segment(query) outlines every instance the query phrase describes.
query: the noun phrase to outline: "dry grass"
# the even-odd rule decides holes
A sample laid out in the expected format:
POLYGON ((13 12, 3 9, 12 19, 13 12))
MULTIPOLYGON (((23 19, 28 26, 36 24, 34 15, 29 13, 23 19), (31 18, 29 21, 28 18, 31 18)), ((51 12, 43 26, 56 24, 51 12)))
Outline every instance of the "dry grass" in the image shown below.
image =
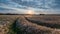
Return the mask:
POLYGON ((57 28, 60 29, 60 16, 58 15, 52 15, 54 16, 50 15, 43 15, 39 16, 35 16, 29 17, 29 16, 25 18, 29 21, 35 23, 39 25, 45 26, 53 28, 57 28))
MULTIPOLYGON (((38 23, 36 22, 37 23, 33 22, 35 23, 28 21, 25 17, 26 15, 23 16, 19 15, 0 15, 0 34, 60 34, 60 29, 56 29, 44 26, 36 24, 38 23), (17 20, 17 18, 18 18, 18 19, 17 20)), ((60 24, 60 16, 34 16, 28 17, 30 16, 26 17, 30 20, 35 21, 40 21, 44 23, 49 23, 50 24, 51 23, 52 24, 56 23, 54 24, 60 24)))
POLYGON ((39 21, 49 23, 55 24, 53 23, 60 24, 60 16, 56 16, 56 15, 53 16, 49 15, 51 16, 47 15, 42 16, 44 15, 40 16, 36 16, 28 17, 28 19, 39 21))
POLYGON ((59 32, 60 32, 60 31, 56 30, 58 29, 55 29, 43 26, 39 25, 36 24, 28 21, 23 17, 20 17, 20 18, 17 22, 18 25, 17 25, 20 31, 18 32, 21 32, 22 30, 23 34, 57 34, 55 33, 60 34, 59 32))
POLYGON ((12 25, 17 17, 16 16, 6 15, 0 15, 0 34, 6 34, 10 31, 11 23, 12 25))

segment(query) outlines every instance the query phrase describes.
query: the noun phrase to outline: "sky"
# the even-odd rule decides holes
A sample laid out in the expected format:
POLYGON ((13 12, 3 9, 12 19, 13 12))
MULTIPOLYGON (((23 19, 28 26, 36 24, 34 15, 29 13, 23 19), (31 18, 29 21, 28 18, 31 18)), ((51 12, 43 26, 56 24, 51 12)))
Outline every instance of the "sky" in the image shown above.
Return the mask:
POLYGON ((60 14, 60 0, 0 0, 0 13, 12 13, 25 14, 31 13, 38 14, 60 14))

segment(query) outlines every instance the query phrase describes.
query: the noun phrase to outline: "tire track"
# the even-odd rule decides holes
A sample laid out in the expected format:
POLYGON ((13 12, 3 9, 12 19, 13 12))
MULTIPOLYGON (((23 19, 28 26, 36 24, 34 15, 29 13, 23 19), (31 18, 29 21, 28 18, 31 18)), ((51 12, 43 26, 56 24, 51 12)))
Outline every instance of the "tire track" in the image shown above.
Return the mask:
POLYGON ((55 29, 50 28, 38 25, 34 23, 32 23, 26 20, 24 16, 22 16, 17 20, 16 25, 19 31, 18 30, 17 34, 21 34, 19 33, 24 34, 57 34, 55 33, 60 34, 59 32, 60 32, 60 31, 55 30, 55 29))
POLYGON ((60 29, 60 24, 56 24, 46 23, 40 21, 28 19, 29 18, 25 17, 26 20, 30 22, 35 23, 39 25, 46 26, 46 27, 55 28, 60 29))

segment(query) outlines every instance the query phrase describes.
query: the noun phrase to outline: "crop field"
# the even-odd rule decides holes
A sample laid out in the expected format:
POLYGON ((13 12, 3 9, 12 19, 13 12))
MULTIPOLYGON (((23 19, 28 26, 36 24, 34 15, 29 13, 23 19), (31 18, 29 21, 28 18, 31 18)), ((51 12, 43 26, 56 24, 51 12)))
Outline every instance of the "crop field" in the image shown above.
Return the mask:
POLYGON ((60 16, 58 15, 0 15, 0 34, 60 34, 60 16))

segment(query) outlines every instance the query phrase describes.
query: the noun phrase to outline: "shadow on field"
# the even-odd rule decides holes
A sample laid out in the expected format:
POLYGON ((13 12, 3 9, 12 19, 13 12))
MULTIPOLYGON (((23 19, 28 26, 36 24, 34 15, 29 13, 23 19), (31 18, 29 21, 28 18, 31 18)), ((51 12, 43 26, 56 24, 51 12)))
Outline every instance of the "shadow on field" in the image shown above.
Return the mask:
POLYGON ((10 26, 8 34, 24 34, 24 31, 20 30, 21 29, 16 26, 17 22, 17 20, 20 18, 17 18, 11 26, 10 26))
POLYGON ((26 16, 25 19, 29 21, 29 22, 36 23, 36 24, 48 27, 60 29, 60 24, 57 24, 47 23, 39 21, 28 19, 26 16))
POLYGON ((9 29, 9 30, 8 34, 18 34, 16 33, 20 31, 19 30, 16 26, 16 23, 18 19, 18 18, 13 22, 15 23, 12 23, 9 29))

